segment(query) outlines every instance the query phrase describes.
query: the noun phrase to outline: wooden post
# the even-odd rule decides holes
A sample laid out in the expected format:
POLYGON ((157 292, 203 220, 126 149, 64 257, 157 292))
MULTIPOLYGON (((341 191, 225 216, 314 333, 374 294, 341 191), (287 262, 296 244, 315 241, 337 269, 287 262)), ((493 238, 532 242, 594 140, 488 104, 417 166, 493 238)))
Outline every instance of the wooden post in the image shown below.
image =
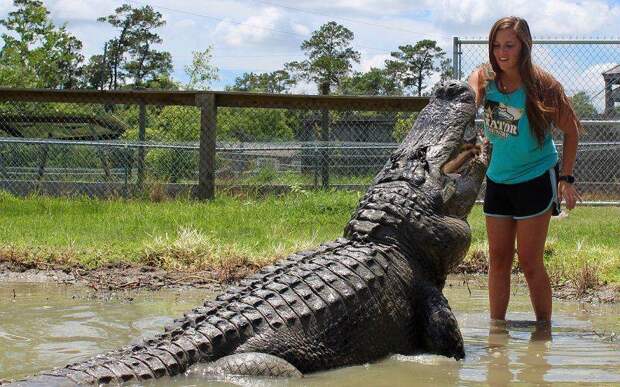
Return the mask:
POLYGON ((145 174, 145 151, 144 144, 146 136, 145 134, 146 122, 146 105, 142 101, 139 106, 139 130, 138 134, 139 146, 138 150, 137 171, 137 188, 140 193, 143 189, 144 180, 145 174))
MULTIPOLYGON (((329 153, 327 147, 329 140, 329 109, 321 109, 321 134, 320 139, 322 143, 321 153, 320 151, 321 159, 320 161, 321 165, 321 172, 322 188, 326 190, 329 186, 329 153)), ((321 84, 321 95, 329 95, 329 83, 325 82, 321 84)))
POLYGON ((209 199, 213 199, 215 195, 215 164, 216 142, 217 108, 214 93, 207 93, 197 95, 196 99, 197 105, 201 108, 199 159, 198 199, 202 200, 209 199))

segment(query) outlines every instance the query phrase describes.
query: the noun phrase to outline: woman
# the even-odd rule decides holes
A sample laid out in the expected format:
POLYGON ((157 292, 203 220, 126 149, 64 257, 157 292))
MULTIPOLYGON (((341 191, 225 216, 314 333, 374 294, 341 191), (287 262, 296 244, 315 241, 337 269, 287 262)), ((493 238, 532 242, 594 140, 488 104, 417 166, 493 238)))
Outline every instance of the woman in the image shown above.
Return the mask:
POLYGON ((518 259, 525 276, 537 321, 546 322, 551 320, 552 300, 550 282, 543 263, 543 255, 550 217, 558 214, 560 201, 564 199, 569 210, 573 209, 579 196, 574 185, 573 169, 581 126, 560 83, 548 73, 531 63, 532 40, 527 21, 518 17, 504 17, 494 24, 489 35, 489 63, 475 70, 469 78, 469 83, 475 91, 477 105, 484 104, 484 120, 485 136, 492 145, 492 156, 488 171, 484 207, 489 248, 489 295, 491 319, 504 321, 510 294, 510 277, 516 242, 518 259), (553 125, 563 132, 563 155, 558 178, 558 155, 550 134, 553 125))

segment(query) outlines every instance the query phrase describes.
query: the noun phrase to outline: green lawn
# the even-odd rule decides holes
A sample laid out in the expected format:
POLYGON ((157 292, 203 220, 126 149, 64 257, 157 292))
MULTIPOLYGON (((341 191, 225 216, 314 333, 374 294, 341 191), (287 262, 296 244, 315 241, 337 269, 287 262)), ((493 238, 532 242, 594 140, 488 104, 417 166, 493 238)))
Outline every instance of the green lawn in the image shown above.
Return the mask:
MULTIPOLYGON (((23 199, 0 193, 0 259, 29 260, 85 264, 91 266, 118 260, 156 264, 171 269, 204 269, 231 262, 254 262, 260 265, 302 249, 311 248, 340 235, 361 194, 347 191, 299 192, 283 196, 254 199, 222 196, 211 202, 181 201, 166 201, 158 203, 143 201, 104 200, 33 197, 23 199)), ((597 280, 620 284, 620 207, 579 207, 566 218, 552 220, 545 258, 554 282, 583 280, 584 275, 594 275, 597 280)), ((473 232, 473 241, 468 260, 484 260, 486 251, 484 221, 480 207, 476 206, 469 217, 473 232)))

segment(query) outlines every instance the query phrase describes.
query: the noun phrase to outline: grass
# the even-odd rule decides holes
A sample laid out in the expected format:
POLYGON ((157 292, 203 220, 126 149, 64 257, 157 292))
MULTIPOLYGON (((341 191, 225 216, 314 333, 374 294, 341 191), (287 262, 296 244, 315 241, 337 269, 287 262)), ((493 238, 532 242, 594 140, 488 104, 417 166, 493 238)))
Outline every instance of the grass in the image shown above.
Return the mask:
MULTIPOLYGON (((360 193, 344 191, 325 191, 310 192, 298 191, 278 197, 250 198, 222 196, 210 202, 183 200, 158 202, 123 200, 99 200, 84 198, 15 197, 0 192, 0 259, 46 263, 79 264, 90 267, 118 261, 151 264, 171 270, 199 270, 235 266, 261 266, 296 251, 311 248, 341 235, 343 228, 359 200, 360 193)), ((578 207, 564 219, 553 219, 545 251, 545 261, 554 284, 569 284, 578 289, 586 289, 601 283, 620 284, 620 207, 578 207)), ((469 218, 473 236, 471 248, 465 263, 470 270, 485 271, 487 258, 484 220, 480 206, 475 206, 469 218)))
POLYGON ((113 261, 123 261, 153 263, 169 268, 195 268, 208 266, 208 262, 217 263, 232 257, 244 257, 260 265, 299 250, 313 247, 340 234, 360 195, 352 192, 320 192, 309 194, 301 191, 278 198, 273 196, 260 199, 249 199, 222 196, 211 202, 200 202, 187 200, 158 202, 115 200, 111 201, 82 198, 54 198, 42 197, 18 198, 5 194, 0 195, 0 257, 48 262, 80 263, 90 267, 113 261))
MULTIPOLYGON (((606 283, 620 285, 620 207, 583 207, 574 208, 567 217, 552 218, 544 253, 544 259, 553 285, 570 284, 579 291, 606 283)), ((470 215, 469 222, 472 228, 473 240, 468 255, 465 260, 469 267, 477 268, 481 271, 486 271, 488 245, 486 240, 484 218, 480 206, 476 206, 470 215)))

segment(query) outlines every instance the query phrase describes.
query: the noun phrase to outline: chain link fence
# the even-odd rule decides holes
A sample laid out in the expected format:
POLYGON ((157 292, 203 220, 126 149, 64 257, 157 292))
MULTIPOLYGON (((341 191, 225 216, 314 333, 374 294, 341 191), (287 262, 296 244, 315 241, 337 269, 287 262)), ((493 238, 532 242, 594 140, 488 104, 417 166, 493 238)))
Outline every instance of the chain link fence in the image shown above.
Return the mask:
MULTIPOLYGON (((562 84, 584 126, 585 132, 580 139, 574 173, 578 181, 578 188, 586 202, 620 205, 620 40, 535 40, 532 53, 534 63, 553 74, 562 84)), ((466 79, 474 68, 488 61, 488 40, 467 40, 454 38, 453 57, 453 70, 457 78, 466 79)), ((554 133, 554 139, 560 153, 562 149, 562 133, 554 133)))
POLYGON ((242 93, 43 91, 5 89, 0 100, 0 188, 14 194, 81 195, 108 197, 149 197, 153 199, 179 195, 212 197, 216 188, 235 191, 278 191, 295 189, 342 188, 365 189, 412 125, 417 113, 427 102, 427 98, 393 97, 358 97, 267 95, 242 93))
MULTIPOLYGON (((136 91, 61 91, 2 89, 0 93, 0 189, 16 194, 83 195, 107 197, 149 197, 154 200, 168 196, 184 195, 202 198, 213 197, 215 190, 250 191, 331 188, 365 189, 412 125, 418 112, 427 102, 427 98, 306 96, 215 92, 211 93, 136 91)), ((575 174, 579 181, 578 188, 588 202, 620 204, 620 66, 620 41, 549 41, 534 41, 534 61, 555 75, 562 83, 586 129, 579 146, 575 174)), ((454 73, 463 80, 477 66, 487 61, 487 41, 454 38, 454 73)), ((556 143, 561 153, 561 136, 557 134, 556 143)))

